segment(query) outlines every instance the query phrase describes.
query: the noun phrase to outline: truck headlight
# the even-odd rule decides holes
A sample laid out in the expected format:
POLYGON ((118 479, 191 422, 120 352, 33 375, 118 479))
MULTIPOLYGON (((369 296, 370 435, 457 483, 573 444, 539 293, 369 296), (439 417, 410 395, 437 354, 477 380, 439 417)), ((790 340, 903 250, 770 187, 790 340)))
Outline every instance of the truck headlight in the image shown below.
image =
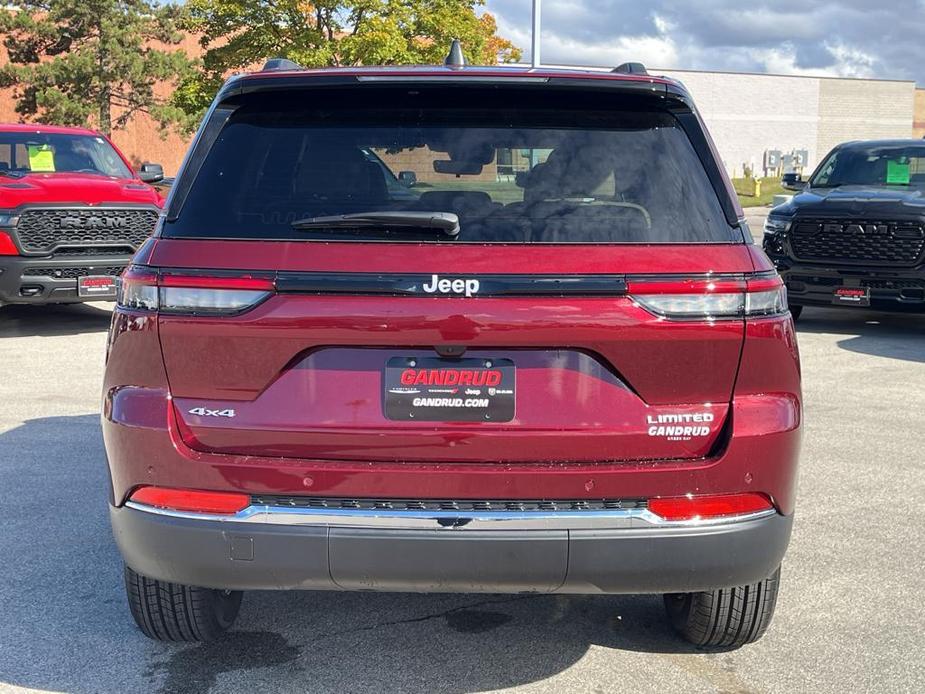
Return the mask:
POLYGON ((788 217, 784 217, 769 215, 766 219, 764 225, 764 231, 765 235, 775 236, 776 235, 785 233, 789 227, 792 220, 788 217))

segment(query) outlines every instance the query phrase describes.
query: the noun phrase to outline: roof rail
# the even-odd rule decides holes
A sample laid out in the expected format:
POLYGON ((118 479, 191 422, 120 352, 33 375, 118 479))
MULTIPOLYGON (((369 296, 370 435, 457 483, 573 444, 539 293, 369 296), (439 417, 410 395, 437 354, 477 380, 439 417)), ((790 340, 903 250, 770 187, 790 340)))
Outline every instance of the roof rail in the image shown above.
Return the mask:
POLYGON ((444 61, 445 66, 457 68, 465 66, 467 62, 463 53, 459 39, 453 39, 451 45, 450 50, 444 61))
POLYGON ((616 73, 636 75, 648 75, 646 68, 642 63, 636 62, 626 62, 612 69, 611 72, 616 73))
POLYGON ((295 62, 284 58, 271 58, 266 61, 261 69, 262 72, 271 71, 298 70, 303 69, 302 66, 295 62))

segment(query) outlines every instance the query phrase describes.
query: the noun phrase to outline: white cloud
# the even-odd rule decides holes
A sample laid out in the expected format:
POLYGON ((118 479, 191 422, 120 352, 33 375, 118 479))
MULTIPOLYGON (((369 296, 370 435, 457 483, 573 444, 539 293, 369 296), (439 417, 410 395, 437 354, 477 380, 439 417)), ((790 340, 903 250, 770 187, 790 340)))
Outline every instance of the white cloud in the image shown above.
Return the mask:
MULTIPOLYGON (((613 66, 629 61, 636 61, 651 65, 672 65, 678 62, 677 51, 672 39, 662 36, 621 36, 612 41, 590 44, 558 35, 548 35, 544 33, 542 50, 549 57, 556 56, 555 62, 562 64, 613 66)), ((544 58, 546 63, 553 61, 544 58)))
MULTIPOLYGON (((653 68, 749 71, 802 75, 871 77, 925 80, 925 15, 921 0, 892 0, 877 7, 866 0, 777 0, 772 2, 757 0, 744 5, 738 0, 543 0, 542 58, 544 63, 606 66, 637 60, 653 68)), ((530 0, 487 0, 486 9, 497 17, 500 33, 524 49, 524 57, 528 60, 531 41, 530 0)))

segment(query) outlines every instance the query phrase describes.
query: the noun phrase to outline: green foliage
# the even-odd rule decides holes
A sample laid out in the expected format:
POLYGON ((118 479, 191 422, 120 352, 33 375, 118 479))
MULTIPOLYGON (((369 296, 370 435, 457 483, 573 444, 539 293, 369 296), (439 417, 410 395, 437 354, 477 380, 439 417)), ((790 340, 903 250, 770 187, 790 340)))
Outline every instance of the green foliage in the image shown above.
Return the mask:
POLYGON ((754 187, 754 179, 740 178, 731 180, 737 193, 740 203, 744 207, 763 206, 771 204, 773 197, 780 194, 790 194, 781 187, 780 178, 776 177, 758 178, 761 184, 760 188, 761 194, 757 197, 753 195, 754 187))
POLYGON ((157 84, 187 82, 195 66, 184 51, 169 49, 183 39, 177 28, 181 9, 147 0, 48 0, 42 1, 12 0, 0 15, 0 29, 10 62, 0 69, 0 87, 15 87, 16 109, 24 118, 40 122, 73 125, 92 124, 104 132, 123 127, 139 112, 147 113, 162 125, 177 124, 184 130, 192 127, 190 115, 169 97, 158 96, 157 84))
POLYGON ((268 57, 288 58, 306 67, 411 64, 435 64, 442 61, 453 38, 460 39, 468 60, 476 65, 517 61, 521 51, 508 41, 498 36, 494 18, 488 12, 479 16, 475 10, 484 0, 320 0, 313 2, 294 0, 189 0, 185 8, 187 13, 184 27, 197 34, 204 49, 203 71, 182 82, 173 103, 190 114, 199 114, 205 108, 228 73, 257 66, 268 57))

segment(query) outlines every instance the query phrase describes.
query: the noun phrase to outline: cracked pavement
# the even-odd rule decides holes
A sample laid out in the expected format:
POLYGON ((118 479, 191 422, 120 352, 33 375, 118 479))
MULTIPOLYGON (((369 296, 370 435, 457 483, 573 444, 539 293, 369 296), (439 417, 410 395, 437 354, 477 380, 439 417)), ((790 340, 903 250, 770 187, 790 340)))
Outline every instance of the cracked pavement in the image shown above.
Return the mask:
POLYGON ((172 645, 149 642, 135 630, 124 602, 119 559, 107 523, 105 466, 98 424, 99 389, 108 316, 107 304, 74 307, 0 308, 0 508, 4 509, 0 552, 0 691, 310 692, 647 691, 722 692, 912 692, 925 690, 922 642, 925 605, 915 597, 925 592, 925 443, 925 318, 808 309, 799 325, 805 382, 807 420, 795 532, 783 571, 783 585, 775 621, 763 641, 733 652, 702 653, 675 638, 665 622, 659 596, 562 596, 256 592, 246 594, 236 629, 223 641, 200 645, 172 645))

